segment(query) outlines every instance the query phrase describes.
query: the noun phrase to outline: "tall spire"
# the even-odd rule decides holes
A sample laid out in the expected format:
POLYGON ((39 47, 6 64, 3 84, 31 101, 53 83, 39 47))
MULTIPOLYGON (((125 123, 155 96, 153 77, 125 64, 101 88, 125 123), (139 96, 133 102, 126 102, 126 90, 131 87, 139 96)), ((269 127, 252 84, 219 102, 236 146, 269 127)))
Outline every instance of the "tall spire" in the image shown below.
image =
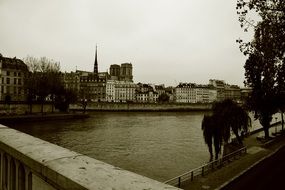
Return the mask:
POLYGON ((98 74, 98 67, 97 54, 97 44, 96 46, 95 56, 94 69, 94 73, 98 74))

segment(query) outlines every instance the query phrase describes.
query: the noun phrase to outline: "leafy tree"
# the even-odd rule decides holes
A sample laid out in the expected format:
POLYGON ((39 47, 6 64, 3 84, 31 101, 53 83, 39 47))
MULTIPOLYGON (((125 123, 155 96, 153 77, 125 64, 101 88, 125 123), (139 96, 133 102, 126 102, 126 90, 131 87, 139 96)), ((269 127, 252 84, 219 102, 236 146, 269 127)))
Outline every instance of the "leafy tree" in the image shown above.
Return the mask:
POLYGON ((224 142, 228 142, 230 138, 231 131, 234 133, 239 144, 243 145, 241 136, 238 134, 241 132, 246 133, 251 124, 250 118, 245 110, 241 107, 231 100, 228 99, 221 102, 216 102, 213 106, 213 113, 209 116, 205 115, 202 122, 202 127, 204 139, 209 149, 210 156, 210 160, 212 160, 213 156, 212 146, 214 145, 215 151, 215 159, 217 159, 220 152, 222 146, 224 142))
POLYGON ((169 102, 169 97, 170 99, 169 95, 165 94, 167 93, 162 93, 160 96, 159 94, 158 101, 164 103, 169 102))
POLYGON ((255 114, 255 119, 258 119, 263 127, 265 134, 265 138, 269 138, 269 129, 273 114, 279 110, 284 111, 285 102, 280 100, 284 97, 285 87, 284 83, 285 75, 284 71, 285 53, 285 5, 284 0, 237 0, 237 12, 241 26, 246 31, 250 28, 254 28, 254 39, 250 42, 243 42, 242 40, 238 40, 242 52, 247 56, 247 60, 245 64, 245 85, 252 87, 252 92, 247 103, 249 107, 255 114), (250 12, 254 12, 258 15, 260 20, 255 21, 250 18, 250 12))

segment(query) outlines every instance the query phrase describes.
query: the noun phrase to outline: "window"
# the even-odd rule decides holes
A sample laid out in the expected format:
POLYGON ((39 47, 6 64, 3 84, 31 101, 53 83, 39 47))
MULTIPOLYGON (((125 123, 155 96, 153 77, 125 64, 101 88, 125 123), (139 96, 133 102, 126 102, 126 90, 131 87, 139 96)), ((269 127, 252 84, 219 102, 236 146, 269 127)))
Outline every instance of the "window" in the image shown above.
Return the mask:
POLYGON ((8 70, 6 74, 7 74, 8 77, 10 74, 10 72, 8 70))
POLYGON ((4 84, 4 77, 2 77, 2 84, 4 84))
POLYGON ((14 85, 16 85, 17 81, 16 77, 15 79, 14 77, 14 85))
POLYGON ((7 80, 7 84, 10 84, 10 78, 5 79, 7 80))
POLYGON ((21 85, 21 79, 18 79, 18 84, 21 85))
POLYGON ((14 76, 17 76, 17 72, 14 72, 14 76))

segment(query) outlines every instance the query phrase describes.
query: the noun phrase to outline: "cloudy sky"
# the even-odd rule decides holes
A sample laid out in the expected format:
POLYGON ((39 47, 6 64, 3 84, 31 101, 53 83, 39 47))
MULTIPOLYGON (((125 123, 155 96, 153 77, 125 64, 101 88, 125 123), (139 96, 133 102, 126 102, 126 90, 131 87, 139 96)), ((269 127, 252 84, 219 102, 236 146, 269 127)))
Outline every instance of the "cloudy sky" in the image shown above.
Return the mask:
POLYGON ((246 59, 239 50, 238 44, 234 41, 240 37, 249 39, 251 34, 244 34, 239 24, 235 8, 236 0, 97 0, 0 0, 0 52, 3 56, 10 57, 24 58, 28 55, 36 57, 44 56, 60 62, 62 71, 70 72, 76 69, 93 71, 95 45, 98 44, 98 53, 99 71, 106 71, 111 64, 119 64, 130 61, 133 65, 134 82, 141 82, 171 85, 175 85, 180 82, 192 82, 207 84, 210 78, 221 79, 231 84, 243 85, 244 75, 243 65, 246 59))

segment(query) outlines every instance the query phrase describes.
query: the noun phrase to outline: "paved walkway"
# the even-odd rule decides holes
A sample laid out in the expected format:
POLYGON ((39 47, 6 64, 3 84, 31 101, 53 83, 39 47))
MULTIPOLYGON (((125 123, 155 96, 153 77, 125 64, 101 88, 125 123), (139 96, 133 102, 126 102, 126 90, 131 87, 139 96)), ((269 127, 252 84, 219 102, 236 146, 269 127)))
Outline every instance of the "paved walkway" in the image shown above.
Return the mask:
POLYGON ((269 157, 263 161, 259 164, 258 164, 252 169, 247 172, 236 180, 235 180, 223 188, 221 189, 239 190, 243 189, 258 190, 280 189, 284 189, 284 181, 285 161, 284 163, 285 157, 285 147, 283 147, 279 150, 273 155, 269 157))
MULTIPOLYGON (((227 182, 231 180, 235 177, 238 176, 251 166, 265 157, 271 154, 281 147, 285 145, 285 136, 280 136, 276 137, 272 140, 266 143, 258 141, 256 137, 259 137, 264 135, 263 131, 252 135, 248 137, 244 140, 244 143, 247 147, 247 154, 232 162, 228 164, 224 167, 213 172, 203 177, 198 178, 191 182, 187 182, 183 184, 182 189, 188 190, 211 189, 218 189, 227 182)), ((275 127, 270 128, 270 133, 275 132, 275 127)), ((277 125, 277 131, 281 130, 281 125, 277 125)), ((264 176, 267 176, 267 173, 263 173, 264 176)), ((236 188, 239 189, 249 189, 247 188, 236 188)), ((229 188, 224 188, 227 189, 229 188)))

